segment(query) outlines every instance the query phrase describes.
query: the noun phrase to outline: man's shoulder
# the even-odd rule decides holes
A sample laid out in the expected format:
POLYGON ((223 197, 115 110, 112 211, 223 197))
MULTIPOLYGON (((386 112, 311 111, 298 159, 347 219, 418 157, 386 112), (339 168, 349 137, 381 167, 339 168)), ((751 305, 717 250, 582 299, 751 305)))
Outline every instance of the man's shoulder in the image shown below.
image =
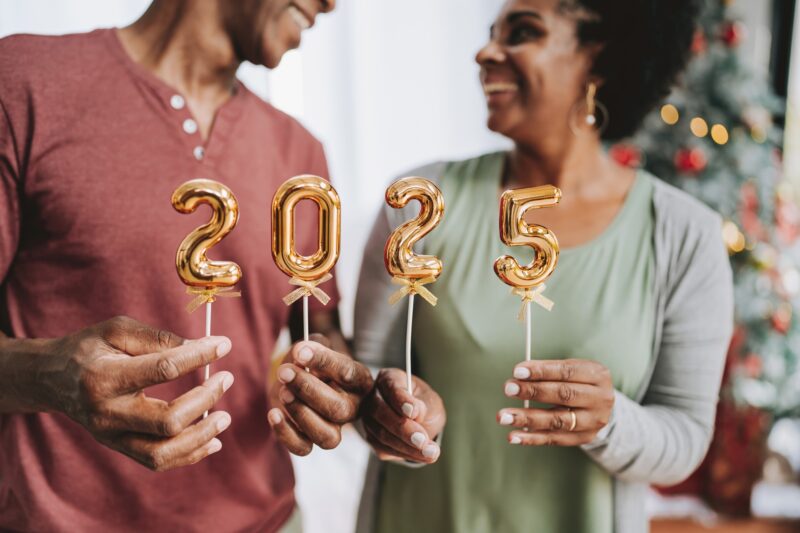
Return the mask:
POLYGON ((251 91, 242 84, 242 88, 246 93, 248 112, 251 116, 261 127, 266 128, 277 134, 276 138, 281 139, 294 145, 321 146, 320 141, 296 118, 280 110, 251 91))
POLYGON ((54 36, 48 35, 16 34, 0 39, 0 88, 7 90, 31 89, 41 85, 59 86, 64 78, 79 75, 84 75, 95 68, 92 61, 102 41, 102 33, 110 30, 96 30, 88 33, 73 34, 54 36))

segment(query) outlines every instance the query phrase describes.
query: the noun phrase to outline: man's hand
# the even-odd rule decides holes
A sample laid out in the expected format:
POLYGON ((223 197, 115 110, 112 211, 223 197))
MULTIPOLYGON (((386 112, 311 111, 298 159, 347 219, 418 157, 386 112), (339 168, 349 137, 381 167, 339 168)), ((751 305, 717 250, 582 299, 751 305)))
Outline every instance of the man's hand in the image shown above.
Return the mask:
POLYGON ((220 450, 222 444, 216 437, 230 425, 231 419, 227 412, 213 412, 204 420, 194 423, 207 410, 212 408, 233 383, 233 375, 228 372, 219 372, 204 383, 170 402, 147 397, 142 389, 171 381, 190 373, 228 354, 231 348, 231 342, 225 337, 211 337, 189 342, 171 333, 155 329, 129 318, 118 317, 57 340, 49 341, 44 366, 38 369, 38 379, 47 386, 43 396, 47 409, 62 412, 83 426, 101 443, 128 456, 152 470, 162 471, 195 463, 220 450))
POLYGON ((407 376, 404 371, 397 369, 383 369, 376 380, 376 386, 362 407, 363 422, 367 435, 367 439, 381 460, 406 460, 428 464, 436 462, 440 454, 440 448, 433 440, 442 432, 446 422, 446 414, 443 402, 437 393, 425 382, 413 375, 413 395, 407 391, 407 376))
POLYGON ((293 346, 285 361, 278 370, 279 383, 274 384, 272 398, 274 407, 268 413, 269 422, 278 437, 293 454, 303 456, 308 455, 316 444, 325 450, 335 448, 341 442, 341 426, 356 419, 362 401, 372 388, 373 380, 368 369, 347 355, 335 351, 320 343, 326 341, 322 336, 313 335, 319 342, 300 342, 293 346))

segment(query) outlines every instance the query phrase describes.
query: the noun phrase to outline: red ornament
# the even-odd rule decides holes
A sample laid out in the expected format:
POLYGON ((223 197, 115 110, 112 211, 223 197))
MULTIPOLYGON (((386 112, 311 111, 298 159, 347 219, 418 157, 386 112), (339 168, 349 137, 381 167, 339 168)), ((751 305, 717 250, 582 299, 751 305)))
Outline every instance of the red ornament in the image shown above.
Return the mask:
POLYGON ((685 148, 677 151, 674 158, 674 163, 677 170, 682 173, 689 174, 698 174, 706 168, 708 160, 705 154, 700 148, 685 148))
POLYGON ((734 21, 729 21, 722 24, 720 34, 720 38, 723 43, 730 48, 733 48, 739 45, 745 37, 745 27, 740 22, 734 21))
POLYGON ((763 366, 761 357, 754 353, 750 353, 743 359, 742 366, 747 376, 751 378, 756 379, 760 377, 762 373, 762 368, 763 366))
POLYGON ((609 151, 609 154, 612 159, 621 165, 633 168, 640 168, 642 161, 642 152, 638 147, 632 144, 627 144, 622 143, 612 146, 609 151))
POLYGON ((707 42, 705 34, 702 29, 698 28, 694 33, 693 40, 691 46, 691 52, 695 55, 701 55, 706 51, 707 47, 707 42))

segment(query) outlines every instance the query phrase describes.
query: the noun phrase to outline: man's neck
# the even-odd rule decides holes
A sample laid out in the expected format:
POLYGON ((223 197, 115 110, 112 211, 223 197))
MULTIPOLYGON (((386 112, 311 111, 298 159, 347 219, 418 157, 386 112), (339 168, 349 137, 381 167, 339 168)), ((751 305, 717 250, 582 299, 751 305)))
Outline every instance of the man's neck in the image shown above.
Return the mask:
POLYGON ((229 97, 234 86, 235 74, 240 62, 236 56, 233 46, 220 21, 216 1, 192 2, 180 0, 156 0, 142 17, 131 25, 120 30, 118 34, 123 46, 132 59, 184 95, 191 107, 216 109, 229 97))

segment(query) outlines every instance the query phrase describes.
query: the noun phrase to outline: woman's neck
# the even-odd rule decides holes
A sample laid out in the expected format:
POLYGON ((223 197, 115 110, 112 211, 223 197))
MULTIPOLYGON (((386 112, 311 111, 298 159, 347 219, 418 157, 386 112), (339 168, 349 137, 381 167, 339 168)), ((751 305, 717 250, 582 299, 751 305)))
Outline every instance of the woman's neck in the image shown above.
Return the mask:
POLYGON ((582 194, 600 192, 608 181, 613 179, 613 164, 603 151, 600 141, 595 135, 574 136, 570 142, 561 144, 557 150, 549 150, 529 144, 517 143, 508 157, 504 179, 506 187, 513 188, 531 187, 548 184, 559 187, 566 194, 582 194))
POLYGON ((132 59, 183 94, 196 107, 217 107, 231 95, 235 82, 235 75, 240 62, 235 53, 233 45, 221 24, 216 1, 192 2, 184 0, 156 0, 139 20, 120 30, 118 34, 123 46, 132 59))

